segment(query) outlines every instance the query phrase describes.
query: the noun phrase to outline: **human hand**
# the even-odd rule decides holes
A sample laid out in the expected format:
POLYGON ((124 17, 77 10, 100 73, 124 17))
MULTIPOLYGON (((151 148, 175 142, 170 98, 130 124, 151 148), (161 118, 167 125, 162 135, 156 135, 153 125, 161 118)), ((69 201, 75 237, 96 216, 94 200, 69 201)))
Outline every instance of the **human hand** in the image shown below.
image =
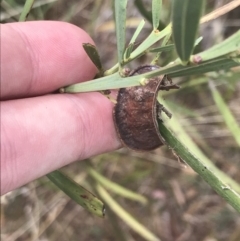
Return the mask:
POLYGON ((45 21, 16 23, 1 25, 1 157, 1 195, 72 162, 116 149, 120 147, 120 142, 117 137, 112 118, 112 104, 108 99, 99 93, 63 94, 52 94, 59 88, 67 85, 92 79, 97 71, 82 47, 82 43, 93 43, 90 37, 81 29, 69 23, 45 21))

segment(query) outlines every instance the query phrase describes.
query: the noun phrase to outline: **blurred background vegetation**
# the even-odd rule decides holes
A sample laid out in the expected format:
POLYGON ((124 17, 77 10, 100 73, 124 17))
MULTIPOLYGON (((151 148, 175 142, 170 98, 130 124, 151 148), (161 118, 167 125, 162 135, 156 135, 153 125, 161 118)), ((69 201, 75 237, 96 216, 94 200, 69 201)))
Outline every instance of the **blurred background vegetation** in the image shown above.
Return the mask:
MULTIPOLYGON (((64 167, 63 171, 79 183, 99 196, 94 188, 94 181, 87 171, 88 163, 97 171, 112 181, 145 197, 149 201, 133 201, 111 192, 112 197, 128 212, 153 233, 163 241, 200 241, 240 241, 240 215, 220 197, 195 173, 191 169, 178 161, 169 148, 163 147, 152 152, 146 153, 139 153, 130 151, 124 148, 115 152, 105 154, 64 167)), ((49 240, 53 241, 78 240, 85 241, 106 240, 123 241, 146 240, 134 231, 107 207, 106 217, 102 219, 94 216, 72 201, 52 184, 48 178, 44 177, 1 197, 1 238, 5 241, 49 240)), ((239 147, 225 123, 223 117, 215 104, 208 82, 214 82, 235 118, 240 124, 240 68, 236 67, 229 72, 220 71, 208 73, 204 75, 178 78, 173 80, 183 87, 179 90, 165 93, 165 100, 178 120, 182 127, 208 157, 213 161, 216 166, 240 183, 240 152, 239 147)), ((105 69, 112 67, 117 61, 116 40, 113 16, 113 0, 68 0, 37 0, 27 20, 46 20, 65 21, 76 25, 88 32, 95 42, 105 69)), ((223 40, 237 31, 240 26, 240 6, 228 13, 201 26, 200 31, 203 40, 198 47, 198 51, 206 49, 223 40)), ((151 9, 151 1, 133 1, 128 1, 127 38, 128 42, 142 18, 146 19, 151 9), (144 3, 144 9, 140 6, 144 3)), ((1 23, 17 22, 25 1, 21 0, 1 0, 1 23)), ((163 24, 167 25, 171 17, 171 1, 163 1, 163 9, 161 19, 163 24)), ((230 2, 226 0, 211 0, 207 1, 206 14, 230 2)), ((143 56, 129 64, 129 68, 134 68, 142 64, 149 64, 154 56, 143 56)), ((143 40, 152 29, 151 23, 147 22, 138 39, 139 43, 143 40)), ((160 64, 164 65, 177 54, 173 51, 161 55, 160 64)))

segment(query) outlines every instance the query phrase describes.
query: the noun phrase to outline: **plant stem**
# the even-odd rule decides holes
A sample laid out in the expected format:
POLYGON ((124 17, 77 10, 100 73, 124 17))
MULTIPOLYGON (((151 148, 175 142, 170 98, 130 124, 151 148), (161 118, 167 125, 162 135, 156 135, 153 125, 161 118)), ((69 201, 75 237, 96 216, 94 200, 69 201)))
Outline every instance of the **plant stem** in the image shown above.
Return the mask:
POLYGON ((195 171, 224 199, 234 208, 240 213, 240 196, 230 185, 234 186, 236 188, 237 186, 239 191, 239 184, 232 181, 229 185, 227 177, 223 172, 223 175, 219 175, 219 172, 216 176, 214 172, 215 171, 213 166, 209 166, 205 165, 198 159, 179 141, 164 125, 160 120, 159 123, 159 130, 161 134, 165 140, 169 148, 171 148, 173 151, 175 153, 195 171))

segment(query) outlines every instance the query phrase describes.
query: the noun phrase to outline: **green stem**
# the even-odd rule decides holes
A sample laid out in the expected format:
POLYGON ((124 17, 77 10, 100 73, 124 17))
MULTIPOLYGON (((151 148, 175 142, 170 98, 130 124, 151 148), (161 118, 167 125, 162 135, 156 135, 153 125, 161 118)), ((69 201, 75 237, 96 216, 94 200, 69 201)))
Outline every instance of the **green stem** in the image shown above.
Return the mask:
POLYGON ((116 64, 112 67, 104 72, 104 76, 112 75, 113 74, 117 72, 119 68, 119 64, 118 63, 116 64))
POLYGON ((27 18, 30 11, 31 10, 35 0, 26 0, 26 1, 20 16, 19 18, 19 22, 23 22, 26 21, 26 17, 27 18))
POLYGON ((219 195, 223 198, 234 208, 240 213, 240 195, 234 190, 231 188, 234 187, 238 192, 240 189, 239 184, 231 179, 224 173, 220 171, 212 165, 207 165, 203 163, 190 152, 171 132, 165 127, 161 121, 159 121, 159 130, 161 134, 165 140, 168 146, 185 162, 205 180, 219 195))

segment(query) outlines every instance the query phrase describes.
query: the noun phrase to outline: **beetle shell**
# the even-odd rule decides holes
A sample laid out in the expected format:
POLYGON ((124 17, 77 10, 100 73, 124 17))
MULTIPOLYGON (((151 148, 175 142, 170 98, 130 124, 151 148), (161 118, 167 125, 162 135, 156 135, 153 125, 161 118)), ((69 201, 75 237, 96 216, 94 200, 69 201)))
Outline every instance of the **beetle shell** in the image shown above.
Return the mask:
MULTIPOLYGON (((164 144, 164 141, 160 134, 158 130, 157 117, 156 96, 163 79, 163 76, 159 76, 152 78, 148 79, 148 83, 143 86, 138 86, 125 88, 121 88, 118 93, 117 99, 117 103, 113 111, 113 117, 116 129, 120 139, 124 146, 125 146, 136 151, 149 151, 157 148, 164 144)), ((155 70, 159 68, 158 66, 151 65, 147 65, 138 68, 128 75, 131 76, 140 74, 155 70)))

